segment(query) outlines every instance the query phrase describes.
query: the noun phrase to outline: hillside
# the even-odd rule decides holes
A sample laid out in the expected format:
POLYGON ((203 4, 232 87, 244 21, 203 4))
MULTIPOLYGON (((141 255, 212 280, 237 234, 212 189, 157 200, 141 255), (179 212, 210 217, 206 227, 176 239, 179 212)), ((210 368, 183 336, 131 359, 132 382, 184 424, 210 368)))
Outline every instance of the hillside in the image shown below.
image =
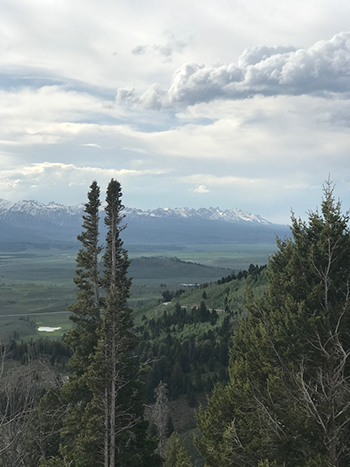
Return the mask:
POLYGON ((180 433, 193 457, 194 464, 202 466, 203 462, 193 446, 192 435, 196 425, 194 409, 198 409, 198 403, 206 404, 206 394, 210 394, 216 382, 226 383, 228 376, 227 369, 233 332, 240 320, 246 316, 245 312, 246 292, 248 286, 257 298, 266 290, 267 278, 264 267, 251 266, 249 270, 220 279, 220 283, 206 284, 177 296, 169 302, 137 309, 134 312, 136 330, 140 340, 137 350, 139 361, 149 365, 151 370, 145 379, 149 407, 147 414, 152 419, 152 404, 154 400, 154 391, 160 381, 166 382, 169 393, 169 413, 176 431, 180 433))
POLYGON ((266 288, 267 278, 263 268, 253 267, 249 271, 241 272, 238 276, 232 275, 219 281, 223 283, 206 284, 174 297, 170 302, 139 308, 134 311, 136 330, 141 340, 137 352, 141 362, 152 361, 152 371, 148 378, 148 396, 152 401, 154 389, 161 380, 168 384, 170 397, 175 399, 182 394, 193 397, 194 393, 200 393, 203 389, 210 390, 215 380, 225 380, 228 357, 228 351, 235 326, 245 314, 246 288, 250 288, 256 296, 260 296, 266 288), (182 383, 174 383, 174 378, 180 379, 182 383))

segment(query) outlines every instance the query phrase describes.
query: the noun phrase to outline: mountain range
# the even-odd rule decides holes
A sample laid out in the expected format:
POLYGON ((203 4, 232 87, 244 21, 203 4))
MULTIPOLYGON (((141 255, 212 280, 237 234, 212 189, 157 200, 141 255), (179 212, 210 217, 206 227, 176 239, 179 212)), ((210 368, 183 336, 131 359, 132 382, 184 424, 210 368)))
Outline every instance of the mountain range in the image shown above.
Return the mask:
MULTIPOLYGON (((237 209, 225 210, 210 207, 197 209, 183 208, 160 208, 153 210, 144 210, 132 208, 125 208, 124 212, 128 228, 123 231, 123 238, 126 245, 170 245, 193 244, 250 243, 274 243, 276 234, 280 236, 288 235, 288 227, 281 225, 273 224, 260 216, 237 209)), ((76 237, 81 231, 82 217, 84 205, 66 206, 52 202, 45 204, 32 200, 25 200, 14 203, 0 198, 0 243, 58 244, 68 244, 76 241, 76 237)), ((101 238, 103 238, 105 231, 103 221, 101 227, 101 238)), ((102 208, 101 219, 105 215, 102 208)))

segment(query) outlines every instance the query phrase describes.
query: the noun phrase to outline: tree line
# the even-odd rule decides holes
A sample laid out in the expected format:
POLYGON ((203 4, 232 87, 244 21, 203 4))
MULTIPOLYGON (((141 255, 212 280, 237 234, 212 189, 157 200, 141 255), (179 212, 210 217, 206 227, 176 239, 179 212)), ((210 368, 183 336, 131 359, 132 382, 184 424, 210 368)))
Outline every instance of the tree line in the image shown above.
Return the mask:
MULTIPOLYGON (((1 427, 0 456, 3 466, 78 467, 152 466, 189 467, 192 462, 177 433, 170 435, 169 420, 166 408, 168 398, 203 388, 211 392, 206 405, 198 410, 195 444, 207 467, 233 466, 274 467, 346 467, 350 462, 350 244, 349 215, 342 212, 341 203, 335 199, 332 183, 326 183, 320 211, 309 212, 307 222, 292 214, 291 237, 277 240, 278 251, 270 258, 266 271, 268 282, 266 291, 259 299, 247 288, 246 314, 242 319, 225 308, 220 326, 217 312, 206 307, 205 303, 189 309, 176 305, 173 313, 166 313, 156 319, 145 317, 136 329, 127 305, 130 283, 127 273, 129 261, 120 236, 123 226, 120 184, 113 179, 107 189, 106 224, 108 229, 102 271, 98 266, 101 249, 98 236, 100 199, 96 181, 91 185, 84 215, 83 232, 79 237, 82 247, 78 254, 75 282, 78 288, 77 303, 70 307, 74 324, 65 341, 72 354, 63 355, 69 362, 71 370, 68 381, 52 381, 49 391, 42 385, 32 360, 27 372, 4 372, 7 348, 0 349, 0 371, 3 376, 0 391, 1 427), (183 340, 177 338, 184 326, 199 322, 208 327, 200 341, 195 334, 183 340), (154 431, 150 430, 143 409, 146 395, 155 401, 154 431), (212 369, 217 378, 208 388, 202 376, 212 369), (142 338, 137 342, 137 332, 142 338)), ((20 345, 12 347, 12 353, 25 361, 30 352, 20 345)), ((260 270, 253 265, 249 274, 259 277, 260 270)), ((64 354, 64 348, 56 347, 56 355, 64 354)), ((37 351, 47 344, 40 342, 37 351)))

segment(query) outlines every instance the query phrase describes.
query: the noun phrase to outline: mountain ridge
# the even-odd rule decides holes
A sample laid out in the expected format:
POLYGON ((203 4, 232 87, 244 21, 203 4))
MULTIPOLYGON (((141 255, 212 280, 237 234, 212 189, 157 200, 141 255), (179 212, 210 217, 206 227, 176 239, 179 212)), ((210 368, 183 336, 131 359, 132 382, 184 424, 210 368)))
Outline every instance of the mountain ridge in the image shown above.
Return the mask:
MULTIPOLYGON (((172 217, 183 218, 201 218, 211 220, 222 220, 226 222, 239 222, 260 223, 266 225, 272 225, 272 223, 258 215, 247 212, 237 208, 222 210, 218 207, 201 208, 197 209, 188 207, 178 208, 161 207, 154 209, 143 210, 138 208, 125 207, 124 214, 129 217, 137 217, 141 216, 145 217, 168 218, 172 217)), ((75 205, 64 205, 52 201, 47 204, 32 200, 23 200, 16 202, 12 202, 4 199, 0 199, 0 217, 4 217, 11 212, 21 212, 30 215, 43 217, 46 215, 52 216, 65 214, 71 216, 79 215, 81 216, 85 205, 82 203, 75 205)))
MULTIPOLYGON (((122 236, 127 248, 131 245, 171 245, 198 244, 249 243, 275 243, 276 234, 280 236, 288 235, 288 230, 286 226, 274 224, 258 215, 249 213, 237 208, 225 211, 211 207, 198 209, 190 208, 161 208, 144 210, 135 208, 125 208, 124 212, 128 228, 123 231, 122 236)), ((0 198, 0 243, 9 242, 61 244, 73 243, 77 245, 76 236, 81 233, 84 204, 68 206, 52 202, 46 204, 33 200, 24 200, 17 202, 11 202, 0 198)), ((104 212, 102 206, 101 211, 100 236, 102 243, 106 233, 104 222, 104 212)))

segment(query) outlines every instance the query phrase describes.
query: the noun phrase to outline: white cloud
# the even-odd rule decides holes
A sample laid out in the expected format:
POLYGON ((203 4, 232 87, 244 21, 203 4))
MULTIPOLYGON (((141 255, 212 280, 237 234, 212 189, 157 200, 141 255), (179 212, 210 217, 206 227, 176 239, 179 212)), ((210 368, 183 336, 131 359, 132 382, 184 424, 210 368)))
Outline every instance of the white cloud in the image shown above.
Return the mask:
POLYGON ((201 181, 205 184, 197 186, 199 190, 193 190, 201 193, 210 191, 206 187, 208 186, 215 187, 244 186, 250 185, 261 186, 271 183, 271 179, 264 179, 260 178, 252 179, 244 177, 232 176, 219 176, 212 174, 194 174, 183 178, 186 183, 195 183, 201 181))
POLYGON ((310 1, 296 0, 292 2, 250 0, 230 2, 223 0, 161 2, 157 0, 142 2, 125 2, 84 0, 53 2, 17 0, 15 9, 11 0, 3 0, 0 22, 0 41, 2 45, 0 60, 0 176, 1 196, 15 198, 31 196, 41 200, 73 203, 83 201, 92 177, 101 180, 101 188, 111 176, 120 177, 130 205, 148 207, 164 204, 198 205, 208 203, 227 208, 234 206, 257 212, 270 219, 269 211, 277 218, 282 209, 288 215, 290 205, 302 212, 315 205, 314 199, 319 200, 322 182, 330 172, 341 188, 339 194, 350 203, 349 132, 350 119, 349 40, 348 25, 350 2, 310 1))
POLYGON ((134 55, 138 55, 151 54, 158 55, 162 57, 167 60, 172 60, 172 56, 176 53, 181 53, 188 46, 192 39, 190 34, 185 37, 176 37, 170 33, 166 33, 167 39, 166 43, 160 44, 153 44, 139 45, 133 48, 130 52, 134 55))
POLYGON ((193 192, 198 193, 206 193, 210 192, 205 185, 198 185, 197 187, 193 189, 193 192))
MULTIPOLYGON (((196 63, 186 63, 176 70, 167 92, 159 86, 152 86, 152 100, 145 103, 149 106, 154 103, 153 108, 157 109, 161 107, 193 105, 202 102, 208 102, 218 99, 228 99, 237 100, 250 98, 257 95, 269 96, 286 95, 318 95, 341 94, 348 99, 350 91, 350 32, 343 32, 336 35, 331 39, 320 41, 307 49, 297 49, 293 47, 277 46, 272 47, 258 46, 246 49, 238 60, 238 64, 232 63, 225 65, 207 66, 196 63)), ((143 103, 142 97, 137 99, 133 91, 133 102, 143 103)))
POLYGON ((47 162, 43 162, 4 169, 0 169, 0 189, 4 197, 20 199, 30 189, 39 189, 43 192, 49 190, 51 194, 57 191, 67 190, 66 197, 69 198, 70 188, 75 187, 84 187, 84 189, 89 186, 92 180, 97 179, 104 187, 112 177, 124 182, 140 177, 161 176, 164 172, 160 170, 111 169, 105 169, 97 167, 84 166, 80 167, 74 164, 68 164, 47 162))
POLYGON ((103 147, 98 144, 94 143, 84 143, 86 144, 82 144, 81 146, 86 147, 90 147, 97 148, 101 149, 103 147))

